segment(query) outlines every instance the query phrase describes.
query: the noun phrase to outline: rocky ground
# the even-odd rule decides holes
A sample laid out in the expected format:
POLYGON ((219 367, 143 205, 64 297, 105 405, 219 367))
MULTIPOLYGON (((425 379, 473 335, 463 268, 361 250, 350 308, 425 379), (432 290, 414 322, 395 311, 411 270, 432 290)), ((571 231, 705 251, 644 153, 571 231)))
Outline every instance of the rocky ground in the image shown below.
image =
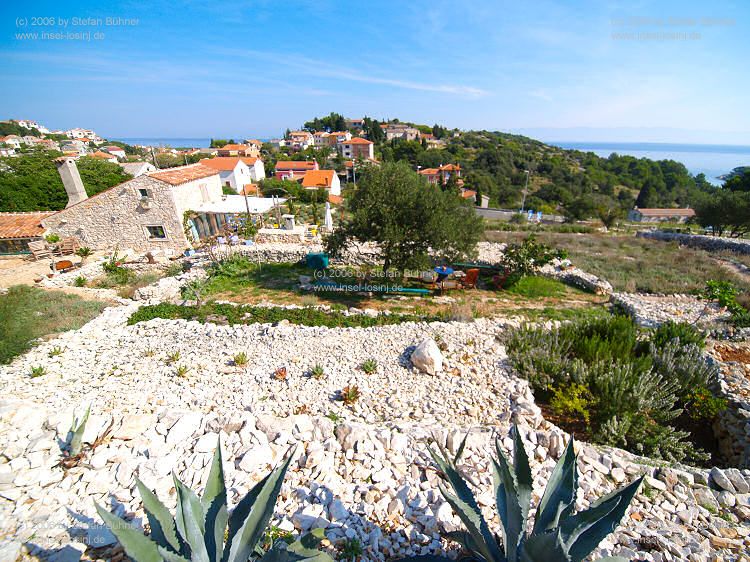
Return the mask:
MULTIPOLYGON (((13 560, 16 555, 57 560, 78 560, 88 544, 87 557, 112 556, 113 537, 98 522, 93 502, 100 502, 142 524, 143 513, 133 485, 136 474, 173 506, 175 499, 170 473, 174 469, 189 485, 200 487, 217 440, 221 439, 231 504, 278 461, 290 445, 298 444, 297 459, 285 482, 275 515, 279 527, 300 530, 322 526, 334 545, 347 538, 361 541, 366 561, 451 548, 439 535, 460 525, 441 496, 424 447, 427 438, 438 437, 454 450, 464 430, 472 431, 463 468, 478 494, 479 502, 496 527, 487 459, 493 432, 508 450, 510 423, 519 422, 531 459, 538 495, 569 437, 543 419, 526 382, 513 376, 507 368, 505 351, 497 337, 517 326, 513 321, 483 319, 472 323, 412 323, 368 329, 329 329, 282 325, 222 326, 181 321, 155 320, 133 326, 124 325, 137 304, 111 308, 83 328, 42 344, 0 370, 5 399, 0 408, 0 443, 6 460, 0 463, 0 511, 4 538, 0 559, 13 560), (93 410, 84 439, 90 443, 112 426, 108 437, 81 466, 66 470, 55 466, 60 458, 59 439, 65 437, 74 413, 81 413, 90 402, 93 410), (442 368, 432 376, 412 366, 411 357, 415 344, 432 339, 440 350, 442 368), (336 399, 339 389, 356 383, 362 397, 351 407, 336 399), (378 360, 378 372, 367 375, 360 366, 369 357, 378 360), (247 353, 248 366, 238 368, 231 359, 239 351, 247 353), (325 369, 325 377, 318 380, 307 375, 317 362, 325 369), (30 379, 31 367, 45 365, 46 375, 30 379), (278 380, 273 373, 286 367, 286 380, 278 380), (177 374, 182 364, 189 369, 184 377, 177 374), (168 356, 178 351, 181 357, 170 363, 168 356)), ((639 560, 739 560, 750 547, 750 471, 660 467, 622 451, 579 445, 580 494, 578 508, 643 473, 649 477, 619 530, 602 543, 597 554, 616 553, 639 560)))

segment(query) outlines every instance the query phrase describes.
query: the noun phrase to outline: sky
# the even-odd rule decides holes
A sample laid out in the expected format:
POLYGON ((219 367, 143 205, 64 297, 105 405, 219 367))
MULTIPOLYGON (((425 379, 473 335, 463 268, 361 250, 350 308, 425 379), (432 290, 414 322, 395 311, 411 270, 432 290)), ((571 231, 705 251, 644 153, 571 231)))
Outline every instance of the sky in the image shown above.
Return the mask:
POLYGON ((335 111, 350 117, 390 118, 462 128, 520 132, 543 140, 677 142, 750 145, 750 72, 750 1, 584 0, 519 2, 500 0, 357 1, 291 0, 58 2, 1 3, 0 15, 0 118, 33 119, 53 129, 92 128, 105 137, 275 137, 313 117, 335 111))

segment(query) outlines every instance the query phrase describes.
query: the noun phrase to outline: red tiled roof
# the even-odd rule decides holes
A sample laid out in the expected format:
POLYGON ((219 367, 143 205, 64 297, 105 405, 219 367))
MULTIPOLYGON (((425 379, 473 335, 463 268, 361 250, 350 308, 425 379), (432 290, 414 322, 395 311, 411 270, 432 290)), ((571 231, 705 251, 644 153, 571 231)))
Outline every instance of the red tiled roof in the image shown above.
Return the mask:
POLYGON ((199 164, 206 166, 219 171, 229 171, 234 170, 237 165, 240 161, 240 157, 217 157, 215 158, 199 160, 199 164))
POLYGON ((100 151, 97 151, 90 155, 90 157, 91 157, 99 159, 104 159, 109 160, 116 157, 112 154, 100 151))
POLYGON ((691 217, 695 215, 695 210, 688 208, 637 208, 634 210, 645 216, 682 216, 691 217))
POLYGON ((29 238, 38 237, 43 235, 45 229, 41 224, 41 220, 55 213, 51 211, 44 211, 40 212, 8 213, 0 213, 0 239, 29 238))
POLYGON ((259 159, 260 158, 254 157, 240 157, 240 158, 243 162, 249 166, 251 166, 255 164, 259 159))
POLYGON ((335 195, 329 193, 328 199, 330 203, 335 204, 341 204, 343 201, 343 197, 335 195))
POLYGON ((148 176, 171 185, 179 185, 199 179, 216 175, 218 171, 198 163, 149 173, 148 176))
POLYGON ((374 144, 374 143, 366 139, 364 139, 360 137, 354 137, 349 140, 344 141, 342 144, 354 144, 367 145, 374 144))
POLYGON ((316 161, 277 161, 276 165, 275 167, 276 171, 283 170, 313 170, 316 165, 316 161))
POLYGON ((246 150, 249 146, 244 144, 228 144, 216 150, 223 151, 242 151, 246 150))
POLYGON ((467 199, 476 197, 476 191, 471 190, 467 189, 464 189, 461 194, 463 198, 467 199))
POLYGON ((335 174, 335 170, 311 170, 306 173, 302 181, 302 187, 330 187, 335 174))

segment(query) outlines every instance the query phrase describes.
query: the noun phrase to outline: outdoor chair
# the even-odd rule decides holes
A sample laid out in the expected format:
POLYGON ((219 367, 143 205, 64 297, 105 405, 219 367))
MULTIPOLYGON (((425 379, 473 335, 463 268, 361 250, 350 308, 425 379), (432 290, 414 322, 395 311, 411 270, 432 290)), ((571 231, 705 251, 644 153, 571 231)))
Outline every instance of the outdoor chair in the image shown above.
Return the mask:
POLYGON ((461 283, 465 289, 471 288, 475 288, 478 280, 480 269, 476 268, 466 270, 466 274, 461 283))
POLYGON ((43 259, 49 259, 52 257, 52 253, 46 242, 43 240, 36 241, 28 242, 29 251, 30 250, 35 261, 43 259))
POLYGON ((67 237, 62 239, 58 247, 59 255, 71 255, 75 253, 80 247, 78 239, 74 237, 67 237))

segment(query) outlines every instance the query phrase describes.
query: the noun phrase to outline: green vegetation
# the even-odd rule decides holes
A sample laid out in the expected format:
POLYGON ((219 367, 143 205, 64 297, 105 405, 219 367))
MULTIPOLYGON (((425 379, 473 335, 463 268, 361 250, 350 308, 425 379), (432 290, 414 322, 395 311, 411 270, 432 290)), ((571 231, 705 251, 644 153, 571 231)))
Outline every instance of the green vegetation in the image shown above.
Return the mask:
POLYGON ((496 285, 506 287, 512 286, 525 277, 533 275, 542 267, 552 262, 555 258, 562 259, 567 257, 565 250, 556 250, 538 241, 532 233, 520 243, 508 243, 503 253, 501 263, 504 272, 502 276, 495 279, 496 285))
POLYGON ((337 546, 339 552, 338 553, 337 560, 344 561, 352 561, 358 560, 363 553, 363 548, 361 542, 356 538, 350 539, 345 537, 337 546))
POLYGON ((88 281, 86 277, 81 275, 80 275, 75 278, 74 282, 74 286, 77 287, 84 287, 86 286, 88 281))
MULTIPOLYGON (((605 537, 617 528, 644 479, 639 477, 628 485, 593 502, 588 509, 574 514, 578 479, 574 441, 572 437, 552 473, 538 507, 530 533, 528 520, 533 492, 533 479, 528 457, 518 427, 513 429, 514 452, 512 465, 503 451, 499 441, 495 442, 496 458, 491 458, 497 512, 501 525, 501 532, 499 537, 492 532, 467 481, 462 477, 457 465, 461 459, 466 441, 465 437, 454 456, 438 443, 439 451, 429 448, 439 476, 449 486, 441 486, 441 492, 467 530, 449 533, 446 537, 460 544, 472 559, 488 562, 563 562, 580 562, 588 557, 605 537)), ((423 556, 404 559, 409 562, 424 560, 423 556)), ((446 557, 430 557, 432 561, 451 560, 446 557)), ((609 557, 610 562, 625 560, 609 557)))
POLYGON ((360 398, 361 394, 359 389, 357 385, 351 385, 343 388, 339 393, 339 397, 342 402, 346 405, 352 405, 360 398))
POLYGON ((482 231, 481 220, 458 194, 429 184, 405 164, 400 163, 367 169, 349 201, 347 220, 325 240, 326 251, 334 256, 339 255, 352 240, 378 242, 383 251, 383 271, 426 268, 430 263, 429 249, 440 259, 450 262, 469 257, 473 254, 482 231))
POLYGON ((564 284, 556 280, 543 277, 532 276, 522 278, 510 286, 507 290, 511 293, 522 296, 529 299, 536 299, 544 297, 551 298, 561 297, 565 294, 566 288, 564 284))
POLYGON ((31 368, 30 377, 33 378, 37 378, 43 376, 47 374, 46 368, 43 366, 34 366, 31 368))
POLYGON ((703 292, 703 297, 710 300, 715 300, 721 306, 726 308, 732 314, 732 323, 738 327, 746 327, 750 326, 750 311, 738 301, 738 290, 732 283, 725 281, 720 281, 712 280, 707 283, 706 288, 703 292))
POLYGON ((243 562, 261 560, 265 561, 332 562, 330 556, 316 549, 325 537, 323 529, 316 529, 292 542, 280 535, 275 539, 268 527, 281 486, 294 454, 293 449, 288 452, 282 463, 250 490, 229 514, 220 446, 217 446, 202 498, 189 488, 175 476, 174 480, 177 493, 176 517, 172 516, 168 509, 147 486, 136 477, 136 483, 143 501, 151 533, 148 537, 100 505, 96 505, 97 512, 119 541, 128 556, 137 562, 200 560, 207 562, 243 562), (272 543, 267 550, 262 550, 262 544, 267 541, 272 543))
MULTIPOLYGON (((539 402, 550 406, 561 418, 555 421, 599 443, 621 447, 634 453, 674 461, 705 461, 710 456, 699 449, 702 445, 713 448, 713 442, 702 442, 702 424, 692 423, 698 419, 687 414, 716 381, 718 370, 706 362, 701 355, 703 336, 691 327, 670 325, 648 334, 641 334, 631 319, 622 315, 564 325, 550 332, 539 329, 522 329, 510 335, 507 346, 512 365, 518 373, 529 381, 539 402)), ((699 404, 704 416, 722 405, 704 400, 699 404)))
POLYGON ((23 286, 12 286, 5 295, 0 293, 0 364, 7 364, 15 357, 31 348, 39 338, 69 330, 77 329, 100 313, 106 304, 100 301, 87 301, 76 295, 55 291, 46 291, 35 287, 23 286))
MULTIPOLYGON (((67 205, 68 198, 53 159, 62 155, 58 152, 39 150, 34 151, 15 157, 2 158, 0 169, 0 211, 14 211, 61 210, 67 205)), ((88 195, 92 196, 132 178, 119 165, 91 157, 81 157, 76 164, 88 195)))
MULTIPOLYGON (((707 282, 712 279, 731 281, 744 292, 750 292, 750 283, 724 268, 718 266, 716 259, 706 251, 682 246, 673 242, 661 242, 630 236, 614 236, 603 234, 580 235, 549 232, 540 232, 535 235, 539 242, 565 251, 573 264, 585 271, 593 274, 610 282, 615 290, 621 292, 666 293, 689 293, 703 290, 707 282)), ((520 233, 489 231, 483 236, 486 240, 505 243, 522 241, 525 235, 520 233)))
POLYGON ((325 372, 322 366, 318 364, 316 364, 310 371, 310 376, 315 379, 319 380, 324 378, 325 376, 325 372))
POLYGON ((224 303, 209 303, 199 306, 188 306, 163 303, 141 307, 128 320, 129 325, 157 318, 195 320, 201 322, 223 320, 230 324, 276 323, 285 320, 297 325, 335 327, 369 327, 396 324, 405 322, 434 321, 439 317, 425 317, 414 315, 390 314, 373 317, 368 315, 345 315, 337 311, 327 311, 313 308, 287 309, 289 308, 222 304, 224 303))
POLYGON ((76 416, 73 420, 66 440, 69 455, 74 457, 80 455, 83 447, 83 437, 88 419, 90 415, 90 405, 81 417, 76 416))
POLYGON ((232 360, 234 365, 242 368, 247 366, 249 361, 247 354, 245 352, 241 352, 234 355, 232 360))
POLYGON ((744 170, 731 176, 720 189, 715 187, 698 197, 695 204, 696 220, 702 227, 710 227, 715 235, 721 235, 727 232, 730 236, 737 237, 742 236, 750 232, 750 171, 744 170))
POLYGON ((372 358, 369 358, 362 363, 361 368, 365 374, 371 375, 376 373, 378 368, 378 364, 376 360, 372 358))

